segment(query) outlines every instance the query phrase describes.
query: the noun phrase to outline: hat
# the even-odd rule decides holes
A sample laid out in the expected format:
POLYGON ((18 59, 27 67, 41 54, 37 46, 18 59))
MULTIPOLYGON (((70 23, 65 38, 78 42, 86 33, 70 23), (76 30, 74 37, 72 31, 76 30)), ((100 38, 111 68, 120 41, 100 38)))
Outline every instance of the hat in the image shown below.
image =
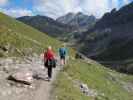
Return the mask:
POLYGON ((53 48, 50 46, 48 46, 48 50, 51 50, 53 48))

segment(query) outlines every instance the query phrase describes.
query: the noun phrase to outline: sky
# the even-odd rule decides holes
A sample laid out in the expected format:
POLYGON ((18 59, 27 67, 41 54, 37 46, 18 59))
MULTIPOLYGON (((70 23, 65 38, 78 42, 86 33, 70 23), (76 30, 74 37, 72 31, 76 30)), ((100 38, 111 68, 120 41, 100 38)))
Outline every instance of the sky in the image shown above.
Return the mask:
POLYGON ((14 17, 29 16, 38 15, 43 15, 48 16, 55 19, 66 14, 70 12, 76 13, 79 12, 83 12, 85 14, 89 15, 93 15, 97 17, 98 18, 102 17, 104 13, 111 11, 113 8, 117 8, 118 9, 125 5, 126 5, 133 1, 133 0, 0 0, 0 12, 3 12, 8 15, 14 17))

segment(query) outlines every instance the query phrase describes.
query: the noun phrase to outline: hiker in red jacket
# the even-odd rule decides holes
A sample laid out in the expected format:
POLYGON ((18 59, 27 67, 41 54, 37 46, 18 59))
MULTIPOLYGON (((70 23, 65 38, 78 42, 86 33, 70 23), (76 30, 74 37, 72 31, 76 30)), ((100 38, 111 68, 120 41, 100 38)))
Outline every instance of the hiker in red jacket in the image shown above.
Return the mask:
POLYGON ((48 81, 49 79, 49 82, 52 77, 52 68, 56 67, 55 55, 53 51, 51 46, 50 45, 45 53, 44 51, 44 62, 45 66, 48 70, 48 81))

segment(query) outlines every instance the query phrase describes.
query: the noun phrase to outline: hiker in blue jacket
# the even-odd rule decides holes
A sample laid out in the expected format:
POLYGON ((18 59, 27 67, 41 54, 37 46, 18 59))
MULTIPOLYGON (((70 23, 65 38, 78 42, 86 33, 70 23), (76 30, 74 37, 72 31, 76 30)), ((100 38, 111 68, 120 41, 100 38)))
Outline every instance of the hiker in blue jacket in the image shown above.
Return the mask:
POLYGON ((60 59, 61 63, 60 61, 61 65, 65 65, 66 63, 66 61, 67 49, 64 44, 60 49, 59 47, 59 53, 60 59))

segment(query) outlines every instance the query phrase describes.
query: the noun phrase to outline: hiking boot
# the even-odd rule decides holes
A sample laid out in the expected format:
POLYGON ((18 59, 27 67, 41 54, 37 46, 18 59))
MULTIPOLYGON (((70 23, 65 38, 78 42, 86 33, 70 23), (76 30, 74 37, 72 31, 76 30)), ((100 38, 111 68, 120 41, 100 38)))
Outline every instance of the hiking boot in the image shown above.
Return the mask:
POLYGON ((51 79, 52 78, 48 77, 48 81, 51 81, 51 79))

